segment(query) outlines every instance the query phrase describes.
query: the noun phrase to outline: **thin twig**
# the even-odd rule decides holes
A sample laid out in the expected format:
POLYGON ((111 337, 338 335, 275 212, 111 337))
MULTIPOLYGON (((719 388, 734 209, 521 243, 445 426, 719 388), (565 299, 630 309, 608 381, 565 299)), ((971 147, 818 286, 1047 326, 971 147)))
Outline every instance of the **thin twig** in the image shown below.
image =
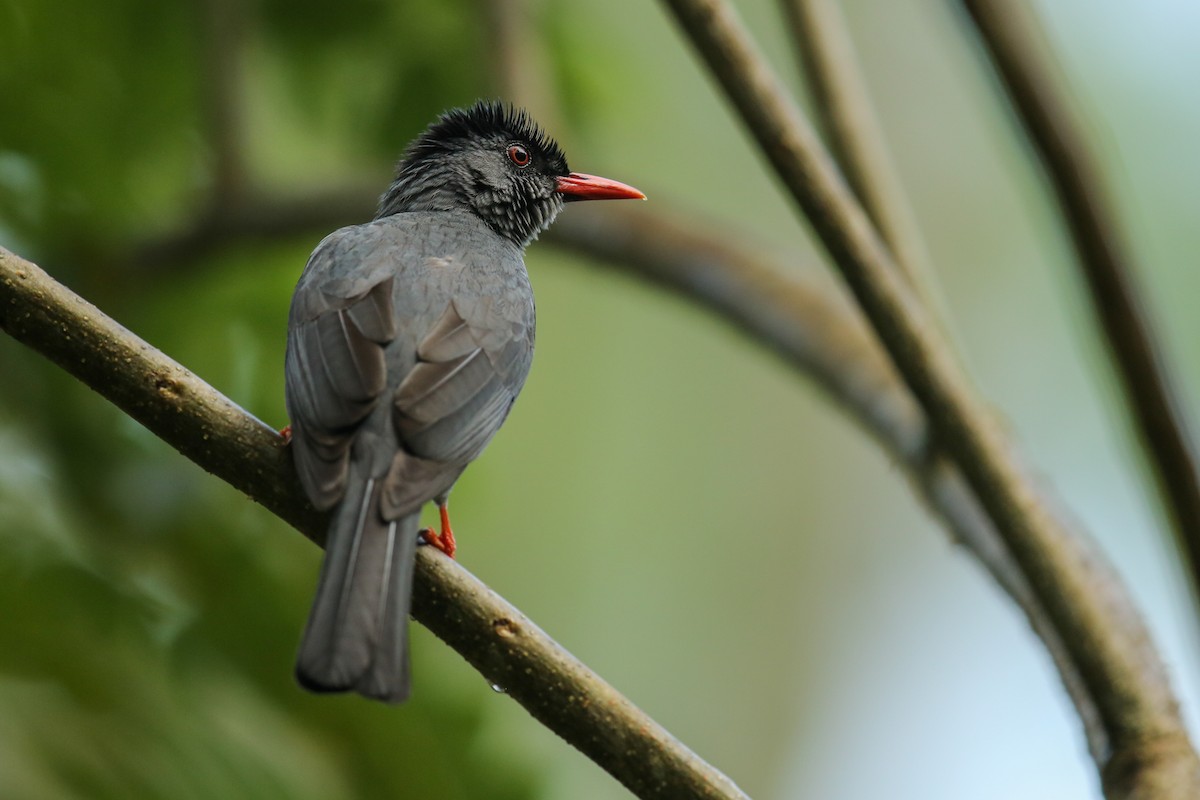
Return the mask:
POLYGON ((921 295, 929 302, 932 291, 928 252, 888 152, 841 10, 833 0, 782 0, 805 77, 830 148, 851 187, 891 250, 895 260, 921 295))
POLYGON ((761 57, 731 6, 720 0, 664 0, 740 115, 781 180, 812 225, 911 390, 926 411, 936 437, 953 456, 1060 635, 1096 705, 1099 723, 1108 731, 1113 752, 1098 764, 1109 797, 1200 797, 1200 763, 1188 739, 1160 659, 1151 646, 1133 648, 1117 630, 1144 630, 1122 585, 1098 557, 1086 561, 1054 509, 1044 501, 1028 473, 895 266, 889 252, 804 117, 787 96, 767 62, 761 57), (1166 751, 1170 758, 1146 759, 1146 753, 1166 751))
MULTIPOLYGON (((243 492, 320 544, 327 521, 306 502, 296 480, 289 450, 278 434, 30 263, 0 248, 0 328, 46 356, 108 399, 195 463, 243 492)), ((727 777, 703 761, 515 609, 456 563, 427 548, 419 549, 413 615, 450 645, 495 685, 501 686, 535 717, 643 798, 747 798, 727 777)))
POLYGON ((1180 548, 1186 559, 1194 598, 1200 608, 1200 474, 1192 431, 1184 406, 1179 401, 1172 375, 1137 284, 1135 264, 1106 196, 1103 179, 1064 96, 1058 77, 1049 67, 1033 18, 1023 3, 1012 0, 963 0, 1025 133, 1042 164, 1072 239, 1082 276, 1089 289, 1097 322, 1103 331, 1139 435, 1180 548))

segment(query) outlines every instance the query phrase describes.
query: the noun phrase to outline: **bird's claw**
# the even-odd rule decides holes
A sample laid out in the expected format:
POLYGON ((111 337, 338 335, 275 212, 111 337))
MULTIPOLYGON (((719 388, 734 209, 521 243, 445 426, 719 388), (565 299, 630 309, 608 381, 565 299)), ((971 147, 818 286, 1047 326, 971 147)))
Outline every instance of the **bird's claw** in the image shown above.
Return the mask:
POLYGON ((436 548, 452 559, 454 559, 457 547, 452 531, 448 529, 444 530, 440 535, 431 528, 425 528, 420 531, 420 535, 423 542, 436 548))
POLYGON ((457 548, 449 517, 448 506, 444 497, 438 500, 438 507, 441 526, 441 531, 440 535, 431 528, 426 528, 421 531, 422 540, 426 543, 436 547, 452 559, 454 559, 457 548))

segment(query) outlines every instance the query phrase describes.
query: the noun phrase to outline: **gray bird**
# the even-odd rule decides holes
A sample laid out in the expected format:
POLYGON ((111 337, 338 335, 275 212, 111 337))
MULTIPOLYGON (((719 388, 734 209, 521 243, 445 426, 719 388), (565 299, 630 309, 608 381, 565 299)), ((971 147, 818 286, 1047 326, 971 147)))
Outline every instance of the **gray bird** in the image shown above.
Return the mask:
POLYGON ((313 252, 299 280, 290 309, 285 368, 286 394, 295 464, 304 490, 317 509, 334 509, 317 590, 296 665, 298 683, 315 692, 351 691, 389 702, 403 702, 410 693, 407 628, 415 550, 421 535, 453 557, 455 546, 445 504, 453 484, 499 430, 526 378, 534 351, 535 303, 523 259, 524 248, 557 217, 565 200, 644 198, 637 189, 604 178, 569 172, 563 151, 522 111, 494 101, 446 112, 409 146, 372 222, 340 229, 326 237, 313 252), (418 530, 421 507, 433 499, 441 510, 441 534, 418 530))

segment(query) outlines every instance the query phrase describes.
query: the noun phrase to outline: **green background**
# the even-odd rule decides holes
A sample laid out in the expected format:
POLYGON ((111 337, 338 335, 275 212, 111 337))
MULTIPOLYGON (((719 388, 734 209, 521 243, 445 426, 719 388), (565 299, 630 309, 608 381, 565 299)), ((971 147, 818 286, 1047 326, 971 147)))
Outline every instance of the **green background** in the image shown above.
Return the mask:
MULTIPOLYGON (((527 253, 540 316, 534 371, 507 425, 453 495, 461 562, 756 798, 1083 798, 1098 794, 1078 725, 1049 663, 1017 612, 914 502, 900 473, 813 386, 699 308, 540 242, 527 253)), ((423 629, 414 628, 415 698, 401 709, 301 693, 291 681, 292 660, 315 581, 320 551, 265 511, 195 467, 87 389, 17 343, 0 338, 0 796, 7 798, 622 798, 624 789, 535 722, 423 629)), ((137 0, 0 0, 0 244, 30 258, 266 422, 283 427, 282 363, 287 304, 300 267, 326 230, 234 245, 151 269, 131 262, 130 251, 196 216, 211 185, 215 158, 207 139, 204 4, 137 0)), ((885 128, 924 229, 965 362, 1045 480, 1101 542, 1147 614, 1194 727, 1198 718, 1196 629, 1181 578, 1052 208, 962 22, 947 2, 862 0, 844 3, 885 128)), ((266 0, 234 6, 243 22, 244 148, 252 184, 288 198, 343 184, 383 189, 402 146, 442 109, 491 94, 486 22, 475 2, 266 0)), ((535 24, 572 168, 618 178, 646 190, 654 207, 781 254, 804 275, 827 271, 811 240, 661 8, 632 0, 585 3, 538 2, 535 24)), ((1059 0, 1038 4, 1141 263, 1144 283, 1191 406, 1200 392, 1200 320, 1196 317, 1200 140, 1200 8, 1187 0, 1059 0)), ((798 79, 775 4, 759 0, 738 5, 790 85, 798 79)))

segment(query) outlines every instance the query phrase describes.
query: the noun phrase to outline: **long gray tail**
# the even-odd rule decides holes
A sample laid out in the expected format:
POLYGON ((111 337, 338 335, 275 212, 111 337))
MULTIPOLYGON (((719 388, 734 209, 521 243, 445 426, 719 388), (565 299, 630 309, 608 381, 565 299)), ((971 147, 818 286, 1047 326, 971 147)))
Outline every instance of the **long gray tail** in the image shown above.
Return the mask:
POLYGON ((351 487, 335 513, 327 538, 325 555, 316 594, 296 664, 296 678, 304 688, 318 692, 355 691, 365 696, 393 703, 403 702, 411 693, 407 629, 419 517, 412 515, 390 522, 380 517, 380 485, 372 479, 356 487, 351 487))

